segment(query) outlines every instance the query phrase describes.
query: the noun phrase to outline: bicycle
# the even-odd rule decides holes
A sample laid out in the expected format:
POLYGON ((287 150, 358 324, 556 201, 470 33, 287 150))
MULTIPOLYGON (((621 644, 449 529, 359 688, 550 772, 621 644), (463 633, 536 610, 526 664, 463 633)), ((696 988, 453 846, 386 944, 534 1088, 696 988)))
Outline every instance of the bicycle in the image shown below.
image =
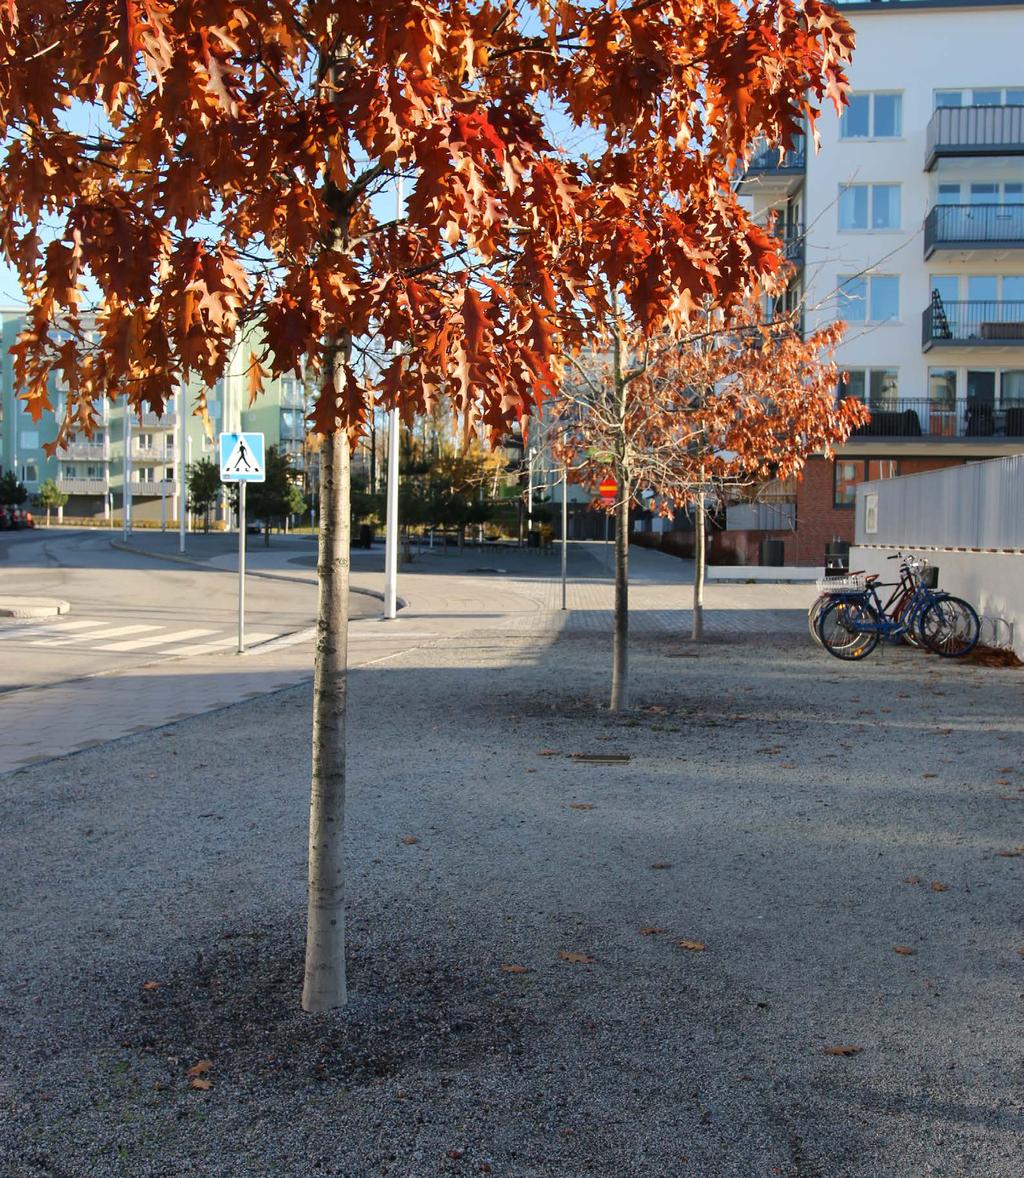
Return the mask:
MULTIPOLYGON (((918 579, 925 583, 932 572, 926 561, 909 556, 902 561, 900 567, 900 580, 893 585, 893 591, 884 605, 883 610, 889 617, 899 618, 913 599, 918 579)), ((827 578, 817 583, 821 592, 808 611, 808 625, 811 636, 818 644, 822 644, 818 626, 821 616, 836 594, 845 589, 863 590, 869 580, 861 569, 842 578, 827 578)), ((916 647, 922 644, 912 628, 908 628, 901 636, 906 643, 916 647)), ((932 583, 925 586, 935 589, 934 573, 932 583)))
POLYGON ((930 650, 944 657, 962 657, 972 650, 980 635, 980 620, 969 603, 925 584, 925 561, 898 553, 888 559, 901 559, 901 577, 887 603, 883 605, 878 589, 882 586, 876 573, 854 581, 851 577, 841 586, 825 591, 832 600, 817 616, 816 629, 822 645, 835 657, 849 661, 865 658, 874 650, 880 639, 899 641, 911 634, 930 650))

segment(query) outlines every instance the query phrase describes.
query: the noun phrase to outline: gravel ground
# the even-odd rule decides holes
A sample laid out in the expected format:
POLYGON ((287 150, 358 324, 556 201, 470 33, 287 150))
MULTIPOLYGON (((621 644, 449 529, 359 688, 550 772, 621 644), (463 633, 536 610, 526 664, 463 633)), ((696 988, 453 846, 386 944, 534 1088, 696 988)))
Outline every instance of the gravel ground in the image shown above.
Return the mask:
POLYGON ((1024 992, 1020 884, 1024 817, 1020 672, 968 667, 893 649, 849 667, 800 642, 634 645, 635 710, 620 718, 603 711, 609 651, 586 635, 547 642, 482 635, 443 643, 352 675, 349 822, 351 1007, 319 1018, 300 1014, 309 691, 297 688, 1 778, 0 1173, 6 1177, 171 1176, 694 1175, 716 1178, 1020 1177, 1024 1170, 1020 1017, 1024 992), (626 763, 586 763, 572 753, 629 756, 626 763))

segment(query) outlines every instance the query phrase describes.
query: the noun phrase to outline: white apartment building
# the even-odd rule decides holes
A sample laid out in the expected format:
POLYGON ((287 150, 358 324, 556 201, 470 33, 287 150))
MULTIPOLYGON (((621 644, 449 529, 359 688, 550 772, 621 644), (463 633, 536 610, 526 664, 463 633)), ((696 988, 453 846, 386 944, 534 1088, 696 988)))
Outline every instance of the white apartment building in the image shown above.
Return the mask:
POLYGON ((753 161, 740 189, 758 215, 774 211, 798 271, 791 298, 802 299, 807 330, 842 317, 849 326, 838 356, 848 378, 838 395, 858 396, 872 408, 873 420, 843 447, 835 464, 813 459, 795 495, 796 527, 785 535, 786 563, 820 564, 825 541, 852 537, 854 487, 861 481, 1024 451, 1024 55, 1023 0, 878 0, 837 5, 857 32, 848 107, 841 118, 826 110, 819 122, 820 150, 766 151, 753 161))

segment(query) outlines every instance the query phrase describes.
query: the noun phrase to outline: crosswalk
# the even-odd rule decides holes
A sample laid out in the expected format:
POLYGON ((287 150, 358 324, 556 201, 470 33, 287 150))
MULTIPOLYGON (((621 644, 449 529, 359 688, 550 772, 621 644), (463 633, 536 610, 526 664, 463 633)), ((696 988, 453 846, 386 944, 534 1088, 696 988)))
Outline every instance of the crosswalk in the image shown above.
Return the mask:
MULTIPOLYGON (((29 625, 14 625, 0 630, 0 643, 20 646, 100 652, 108 654, 153 654, 163 657, 192 657, 223 651, 234 646, 238 640, 235 630, 200 627, 177 629, 153 623, 121 624, 114 620, 84 619, 54 619, 48 622, 29 625)), ((276 632, 246 632, 246 646, 250 647, 276 637, 276 632)))

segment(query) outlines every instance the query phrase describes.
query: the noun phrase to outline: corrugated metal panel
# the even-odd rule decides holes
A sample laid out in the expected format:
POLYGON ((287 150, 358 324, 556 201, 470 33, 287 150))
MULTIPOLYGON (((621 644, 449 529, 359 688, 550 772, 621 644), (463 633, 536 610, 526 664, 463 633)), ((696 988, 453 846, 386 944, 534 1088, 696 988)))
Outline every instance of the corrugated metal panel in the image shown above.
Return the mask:
POLYGON ((795 504, 786 502, 778 503, 751 503, 728 505, 726 530, 770 530, 793 529, 795 525, 795 504))
POLYGON ((927 473, 862 484, 857 488, 855 536, 857 544, 884 544, 908 547, 956 547, 996 549, 1024 549, 1024 454, 1010 457, 968 464, 927 473))

